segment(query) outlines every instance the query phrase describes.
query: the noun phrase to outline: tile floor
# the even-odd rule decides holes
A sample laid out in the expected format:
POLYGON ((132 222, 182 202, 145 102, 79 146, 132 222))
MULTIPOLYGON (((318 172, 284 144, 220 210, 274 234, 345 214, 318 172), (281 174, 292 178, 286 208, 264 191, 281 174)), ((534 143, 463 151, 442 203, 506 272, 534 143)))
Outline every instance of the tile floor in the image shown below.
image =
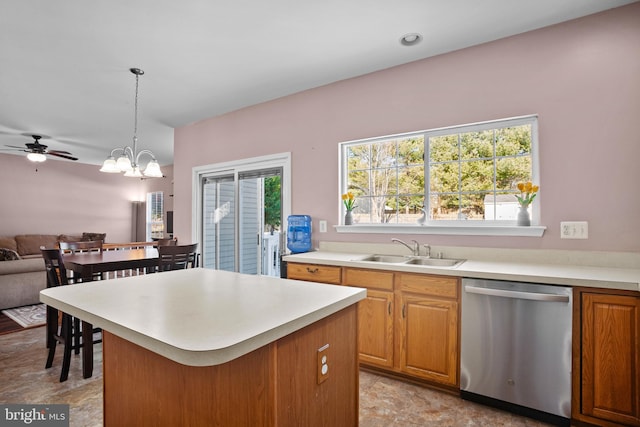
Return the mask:
MULTIPOLYGON (((0 403, 70 403, 70 426, 75 427, 85 427, 102 426, 102 398, 101 351, 100 346, 96 346, 94 376, 87 380, 82 379, 80 357, 74 355, 68 381, 59 383, 61 348, 57 351, 54 367, 48 370, 43 369, 46 356, 44 342, 44 328, 32 329, 0 336, 0 403)), ((546 424, 463 400, 451 395, 362 371, 360 379, 360 427, 469 426, 515 426, 542 427, 546 424)))

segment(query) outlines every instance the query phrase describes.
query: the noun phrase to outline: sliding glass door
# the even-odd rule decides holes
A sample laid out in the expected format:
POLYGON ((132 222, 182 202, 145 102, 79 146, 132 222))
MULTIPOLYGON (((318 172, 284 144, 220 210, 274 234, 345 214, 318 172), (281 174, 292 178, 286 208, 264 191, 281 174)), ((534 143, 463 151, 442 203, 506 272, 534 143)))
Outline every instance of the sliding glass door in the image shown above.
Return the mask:
POLYGON ((236 259, 235 252, 236 244, 235 233, 236 223, 235 214, 236 208, 235 185, 235 175, 205 177, 202 182, 203 218, 201 253, 203 267, 231 271, 236 271, 236 259))
POLYGON ((283 220, 285 216, 283 198, 283 179, 287 174, 287 168, 274 162, 257 163, 253 162, 249 165, 241 165, 223 170, 213 167, 209 170, 199 173, 199 204, 201 211, 199 217, 199 240, 201 243, 202 267, 253 274, 280 276, 280 253, 284 251, 284 237, 281 232, 283 220))

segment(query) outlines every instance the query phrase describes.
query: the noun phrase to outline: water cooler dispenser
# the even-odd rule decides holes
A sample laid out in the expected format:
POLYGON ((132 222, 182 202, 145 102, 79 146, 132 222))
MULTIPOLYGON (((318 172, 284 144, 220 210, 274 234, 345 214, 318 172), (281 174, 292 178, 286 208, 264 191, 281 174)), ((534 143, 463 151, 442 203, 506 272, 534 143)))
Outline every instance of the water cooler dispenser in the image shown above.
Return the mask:
POLYGON ((291 215, 288 217, 287 240, 287 248, 293 253, 301 253, 310 251, 312 247, 311 232, 312 234, 312 223, 310 215, 291 215))

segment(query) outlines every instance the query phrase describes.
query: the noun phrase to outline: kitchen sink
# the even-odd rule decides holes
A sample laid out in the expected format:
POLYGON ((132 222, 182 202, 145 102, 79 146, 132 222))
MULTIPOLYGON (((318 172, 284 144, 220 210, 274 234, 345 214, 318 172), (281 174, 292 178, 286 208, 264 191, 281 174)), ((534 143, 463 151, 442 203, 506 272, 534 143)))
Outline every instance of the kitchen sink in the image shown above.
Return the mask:
POLYGON ((360 260, 361 261, 377 262, 388 263, 404 263, 408 260, 408 256, 396 255, 380 255, 374 254, 360 260))
POLYGON ((454 267, 460 264, 466 260, 459 259, 435 258, 416 257, 409 260, 404 264, 419 265, 423 266, 444 267, 454 267))
POLYGON ((421 257, 417 256, 387 255, 374 254, 361 259, 354 259, 354 261, 361 261, 381 263, 412 265, 430 267, 434 267, 451 268, 456 267, 466 260, 460 259, 438 258, 421 257))

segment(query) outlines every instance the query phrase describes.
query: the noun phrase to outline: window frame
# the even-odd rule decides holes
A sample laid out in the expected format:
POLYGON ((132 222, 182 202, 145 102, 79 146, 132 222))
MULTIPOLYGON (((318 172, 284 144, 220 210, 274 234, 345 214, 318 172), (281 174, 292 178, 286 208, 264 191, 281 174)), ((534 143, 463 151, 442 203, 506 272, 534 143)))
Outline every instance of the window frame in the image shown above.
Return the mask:
MULTIPOLYGON (((547 227, 540 225, 540 199, 531 205, 532 215, 532 226, 526 227, 517 226, 515 220, 473 220, 469 221, 461 220, 428 220, 424 225, 414 224, 380 223, 356 224, 345 226, 343 220, 345 212, 342 202, 338 197, 338 207, 339 217, 336 231, 343 233, 382 233, 476 235, 499 236, 503 235, 514 236, 542 236, 547 227)), ((347 192, 348 165, 347 148, 354 145, 384 142, 393 139, 408 139, 414 137, 423 137, 425 142, 424 180, 425 184, 425 198, 429 197, 429 146, 427 141, 432 137, 470 132, 476 132, 523 125, 531 125, 531 149, 530 154, 532 166, 531 176, 532 182, 540 182, 539 166, 538 115, 528 115, 431 129, 342 142, 338 146, 339 156, 339 195, 347 192)))
POLYGON ((165 221, 164 202, 164 191, 153 191, 146 194, 146 214, 145 216, 146 240, 151 241, 154 239, 159 239, 164 237, 165 233, 165 226, 164 219, 165 221), (153 199, 160 197, 160 208, 159 219, 154 221, 153 216, 156 207, 152 203, 153 199), (153 236, 153 231, 154 225, 157 225, 162 224, 162 237, 153 236))

